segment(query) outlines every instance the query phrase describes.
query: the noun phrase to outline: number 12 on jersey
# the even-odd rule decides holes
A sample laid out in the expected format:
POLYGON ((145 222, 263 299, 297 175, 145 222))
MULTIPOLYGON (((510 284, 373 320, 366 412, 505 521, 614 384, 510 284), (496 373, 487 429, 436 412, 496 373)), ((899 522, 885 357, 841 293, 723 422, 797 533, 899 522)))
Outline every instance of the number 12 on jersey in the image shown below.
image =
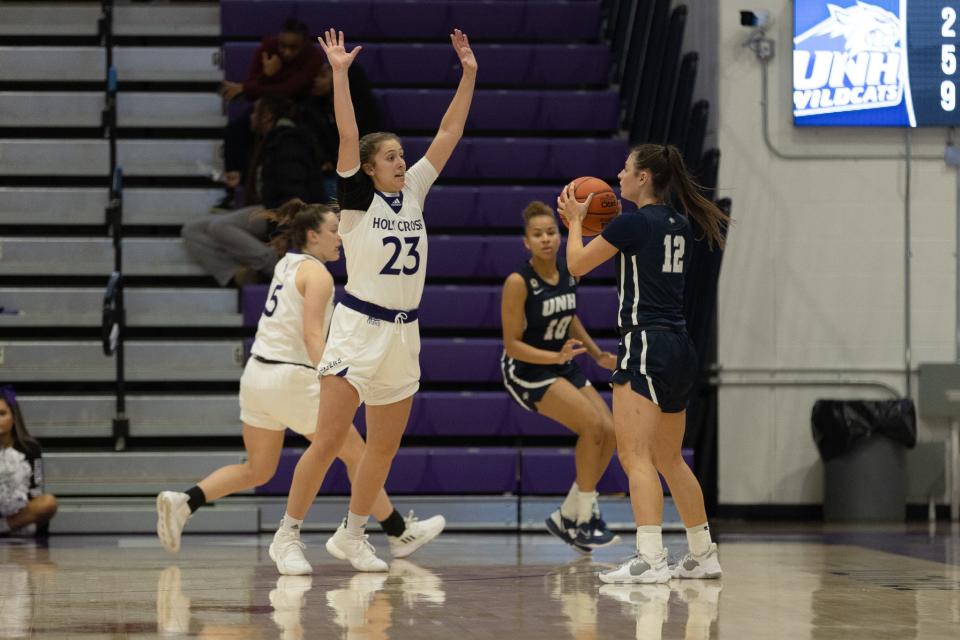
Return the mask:
POLYGON ((683 258, 685 250, 685 237, 681 235, 666 235, 663 242, 664 246, 664 262, 662 268, 662 272, 667 273, 683 273, 683 258))

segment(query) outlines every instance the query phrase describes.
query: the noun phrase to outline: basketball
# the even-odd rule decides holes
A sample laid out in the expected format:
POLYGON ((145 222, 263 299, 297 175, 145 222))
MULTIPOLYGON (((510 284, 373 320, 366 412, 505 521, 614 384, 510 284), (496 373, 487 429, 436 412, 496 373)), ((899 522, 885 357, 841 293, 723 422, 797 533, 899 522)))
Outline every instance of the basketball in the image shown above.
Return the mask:
MULTIPOLYGON (((597 236, 603 229, 621 210, 620 203, 612 188, 603 180, 593 177, 581 177, 573 180, 574 190, 574 196, 578 202, 585 202, 591 192, 594 196, 582 224, 582 236, 597 236)), ((564 224, 568 226, 567 220, 560 217, 564 224)))

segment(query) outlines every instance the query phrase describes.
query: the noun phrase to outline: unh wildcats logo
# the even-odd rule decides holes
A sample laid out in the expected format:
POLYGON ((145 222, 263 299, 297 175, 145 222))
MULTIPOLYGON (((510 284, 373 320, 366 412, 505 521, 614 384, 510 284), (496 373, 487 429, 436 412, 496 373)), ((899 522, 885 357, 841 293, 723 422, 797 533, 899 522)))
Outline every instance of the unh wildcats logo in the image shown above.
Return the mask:
POLYGON ((905 30, 900 17, 880 7, 858 0, 854 5, 845 7, 827 3, 830 17, 794 38, 794 116, 799 117, 810 115, 882 108, 899 105, 903 99, 906 58, 902 44, 905 30))

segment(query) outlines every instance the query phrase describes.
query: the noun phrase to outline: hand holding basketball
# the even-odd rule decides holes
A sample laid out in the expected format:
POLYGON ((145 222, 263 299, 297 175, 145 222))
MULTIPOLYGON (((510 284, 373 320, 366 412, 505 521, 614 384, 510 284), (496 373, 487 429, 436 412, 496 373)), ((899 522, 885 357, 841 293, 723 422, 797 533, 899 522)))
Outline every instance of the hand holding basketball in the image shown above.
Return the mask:
POLYGON ((330 29, 317 39, 321 47, 326 55, 331 67, 335 71, 342 71, 347 70, 363 47, 358 45, 352 51, 347 52, 344 45, 344 35, 342 31, 337 32, 335 29, 330 29))
POLYGON ((610 220, 620 213, 620 203, 610 186, 601 179, 590 177, 581 177, 566 185, 557 199, 558 211, 564 224, 568 227, 575 220, 582 224, 582 236, 594 236, 599 234, 610 220))
POLYGON ((565 225, 569 227, 570 222, 582 222, 586 215, 594 194, 589 194, 585 202, 579 202, 574 195, 575 187, 573 181, 562 189, 560 194, 557 199, 558 212, 565 225))

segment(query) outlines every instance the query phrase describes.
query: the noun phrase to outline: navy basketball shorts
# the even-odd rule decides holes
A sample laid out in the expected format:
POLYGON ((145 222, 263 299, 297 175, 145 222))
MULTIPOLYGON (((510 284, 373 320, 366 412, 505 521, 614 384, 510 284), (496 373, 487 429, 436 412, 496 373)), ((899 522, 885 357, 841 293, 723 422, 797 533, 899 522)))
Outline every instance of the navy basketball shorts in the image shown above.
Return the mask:
POLYGON ((578 389, 591 385, 578 365, 572 361, 562 365, 536 365, 523 362, 510 358, 504 353, 501 360, 501 366, 505 388, 516 402, 528 410, 537 412, 536 404, 543 398, 550 386, 560 378, 566 379, 578 389))
POLYGON ((613 385, 629 384, 632 390, 650 400, 665 413, 678 413, 685 410, 697 373, 698 361, 695 349, 687 333, 666 328, 635 329, 623 335, 620 341, 618 352, 618 367, 610 377, 613 385))

